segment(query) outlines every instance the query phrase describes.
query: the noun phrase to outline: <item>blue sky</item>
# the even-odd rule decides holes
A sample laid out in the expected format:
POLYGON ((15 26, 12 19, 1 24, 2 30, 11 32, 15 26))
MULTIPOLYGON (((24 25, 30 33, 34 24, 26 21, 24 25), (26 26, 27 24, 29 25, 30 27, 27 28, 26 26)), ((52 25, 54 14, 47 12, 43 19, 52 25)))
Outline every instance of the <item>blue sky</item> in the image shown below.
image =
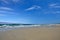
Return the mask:
POLYGON ((49 24, 56 23, 60 23, 60 0, 0 0, 0 22, 5 22, 18 23, 31 24, 49 24))

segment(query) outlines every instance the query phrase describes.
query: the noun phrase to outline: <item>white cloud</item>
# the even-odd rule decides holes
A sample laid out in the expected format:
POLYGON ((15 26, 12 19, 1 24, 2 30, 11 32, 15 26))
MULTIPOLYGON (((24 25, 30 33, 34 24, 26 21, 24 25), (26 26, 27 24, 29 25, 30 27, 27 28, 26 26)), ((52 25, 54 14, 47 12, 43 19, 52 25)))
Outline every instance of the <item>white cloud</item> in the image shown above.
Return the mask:
POLYGON ((26 9, 24 10, 28 11, 36 9, 40 9, 42 7, 35 5, 33 5, 33 6, 26 9))
POLYGON ((0 16, 9 16, 7 15, 11 16, 9 15, 15 16, 20 15, 14 11, 10 11, 0 10, 0 16))
POLYGON ((6 16, 8 14, 13 14, 13 10, 14 11, 12 8, 4 7, 0 7, 0 16, 6 16))
POLYGON ((0 16, 4 16, 9 14, 10 15, 16 15, 14 11, 14 9, 6 7, 0 7, 0 16))
POLYGON ((12 8, 4 7, 0 7, 0 11, 1 10, 13 11, 13 9, 12 8))
POLYGON ((60 8, 60 4, 56 3, 54 4, 50 4, 49 7, 54 8, 60 8))
POLYGON ((25 3, 24 0, 0 0, 2 5, 9 5, 14 4, 14 5, 18 3, 20 4, 24 4, 25 3))

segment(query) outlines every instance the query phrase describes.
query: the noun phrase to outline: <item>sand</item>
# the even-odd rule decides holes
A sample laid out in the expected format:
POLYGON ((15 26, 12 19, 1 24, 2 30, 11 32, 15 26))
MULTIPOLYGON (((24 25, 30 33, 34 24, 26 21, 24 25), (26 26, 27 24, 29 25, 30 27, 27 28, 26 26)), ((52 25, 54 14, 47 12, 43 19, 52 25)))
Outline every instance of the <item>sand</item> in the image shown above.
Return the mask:
POLYGON ((60 27, 55 27, 51 28, 45 27, 41 28, 37 27, 39 28, 24 28, 20 29, 22 28, 13 30, 2 32, 0 32, 0 40, 60 40, 60 27))

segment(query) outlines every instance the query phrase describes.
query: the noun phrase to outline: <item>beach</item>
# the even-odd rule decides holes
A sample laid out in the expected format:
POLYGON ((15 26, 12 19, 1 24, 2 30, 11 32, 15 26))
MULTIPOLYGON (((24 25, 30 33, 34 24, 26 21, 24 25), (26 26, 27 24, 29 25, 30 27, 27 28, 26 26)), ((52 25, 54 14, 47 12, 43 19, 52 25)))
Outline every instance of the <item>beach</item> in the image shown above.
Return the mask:
POLYGON ((60 27, 50 27, 52 28, 48 27, 29 27, 31 28, 27 27, 26 28, 22 27, 24 28, 20 28, 12 30, 1 32, 0 33, 0 40, 60 40, 60 27))

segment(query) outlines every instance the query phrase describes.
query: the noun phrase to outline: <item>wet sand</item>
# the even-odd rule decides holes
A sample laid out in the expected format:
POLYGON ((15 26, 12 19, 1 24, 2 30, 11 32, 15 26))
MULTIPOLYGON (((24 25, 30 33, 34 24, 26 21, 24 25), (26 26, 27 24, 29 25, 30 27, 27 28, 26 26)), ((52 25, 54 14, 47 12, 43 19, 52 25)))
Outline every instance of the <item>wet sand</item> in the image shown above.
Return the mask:
POLYGON ((21 28, 13 30, 2 32, 0 32, 0 40, 60 40, 60 27, 56 27, 50 28, 51 27, 47 28, 49 27, 38 28, 40 27, 36 28, 32 27, 34 28, 22 28, 21 30, 21 28))

